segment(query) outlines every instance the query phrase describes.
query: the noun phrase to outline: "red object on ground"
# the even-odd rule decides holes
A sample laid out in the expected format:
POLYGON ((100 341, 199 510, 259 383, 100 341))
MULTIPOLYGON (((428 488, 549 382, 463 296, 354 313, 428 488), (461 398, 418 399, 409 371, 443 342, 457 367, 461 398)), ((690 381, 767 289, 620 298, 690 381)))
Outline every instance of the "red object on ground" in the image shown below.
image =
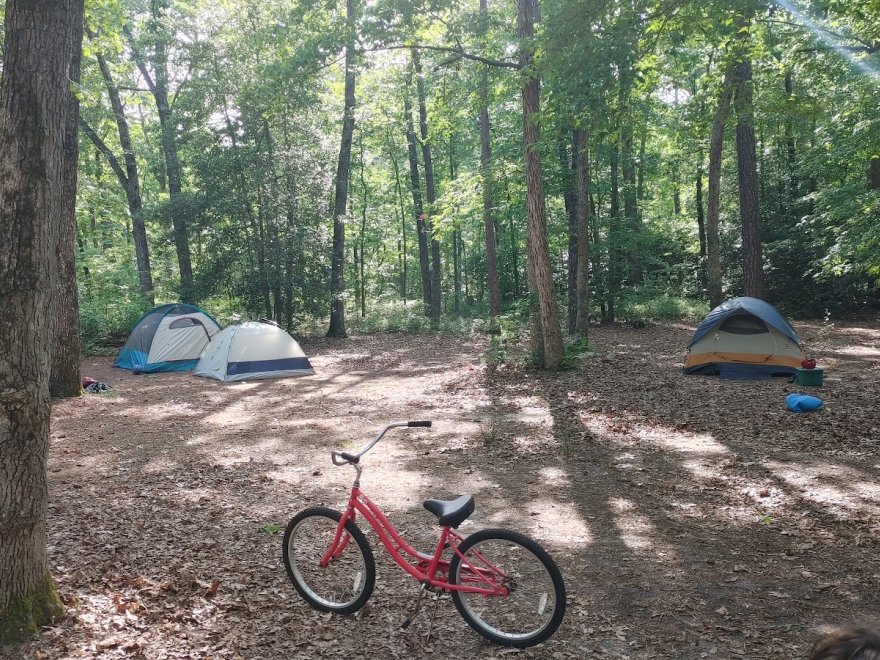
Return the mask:
POLYGON ((94 379, 86 376, 81 377, 81 386, 84 388, 88 387, 91 384, 98 382, 94 379))
POLYGON ((803 360, 801 364, 804 369, 814 369, 816 366, 816 360, 812 358, 808 358, 803 360))

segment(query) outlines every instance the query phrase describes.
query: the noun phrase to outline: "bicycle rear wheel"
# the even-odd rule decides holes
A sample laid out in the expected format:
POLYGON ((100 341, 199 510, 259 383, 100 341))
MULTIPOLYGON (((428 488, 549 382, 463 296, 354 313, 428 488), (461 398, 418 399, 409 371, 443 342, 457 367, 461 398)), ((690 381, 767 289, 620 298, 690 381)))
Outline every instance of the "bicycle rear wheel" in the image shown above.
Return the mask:
POLYGON ((344 614, 356 612, 368 601, 375 584, 375 563, 371 548, 361 530, 350 520, 346 522, 340 544, 341 550, 323 569, 318 563, 331 546, 342 514, 338 511, 323 507, 313 507, 299 513, 288 523, 283 540, 283 559, 287 573, 298 593, 313 607, 320 610, 344 614))
POLYGON ((479 574, 487 575, 490 579, 507 587, 509 592, 506 596, 486 596, 476 593, 452 590, 452 598, 460 614, 475 631, 491 641, 502 645, 523 648, 540 643, 552 636, 562 621, 566 606, 565 586, 561 573, 550 555, 535 541, 519 533, 501 529, 490 529, 477 532, 463 541, 458 548, 465 560, 455 553, 450 563, 450 583, 487 586, 479 574))

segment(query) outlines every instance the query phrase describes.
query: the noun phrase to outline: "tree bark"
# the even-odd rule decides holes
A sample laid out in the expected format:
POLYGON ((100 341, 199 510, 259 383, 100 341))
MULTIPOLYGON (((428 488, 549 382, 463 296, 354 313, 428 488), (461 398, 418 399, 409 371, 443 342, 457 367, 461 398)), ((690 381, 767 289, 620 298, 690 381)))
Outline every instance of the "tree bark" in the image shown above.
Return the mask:
MULTIPOLYGON (((487 284, 489 292, 490 316, 499 316, 501 311, 495 227, 494 213, 494 201, 491 180, 491 166, 490 123, 488 111, 488 65, 481 72, 479 92, 480 104, 479 118, 481 145, 480 168, 487 265, 487 284)), ((487 0, 480 0, 479 8, 480 12, 481 30, 484 36, 487 29, 488 15, 487 0)))
POLYGON ((606 302, 604 322, 613 322, 615 318, 615 300, 622 278, 622 256, 620 246, 620 227, 621 223, 620 214, 619 167, 619 144, 615 142, 612 146, 610 161, 610 178, 611 182, 608 239, 608 257, 606 302))
POLYGON ((404 110, 404 119, 407 143, 410 174, 410 184, 413 201, 413 209, 416 219, 417 234, 418 240, 424 306, 426 315, 430 316, 432 296, 432 283, 430 271, 426 219, 423 209, 421 187, 418 166, 418 158, 410 97, 412 82, 412 70, 408 68, 405 81, 404 110))
MULTIPOLYGON (((436 191, 432 157, 429 138, 427 119, 426 97, 423 74, 418 49, 412 49, 412 62, 416 77, 418 107, 421 142, 426 188, 426 196, 430 212, 436 200, 436 191)), ((429 215, 425 212, 424 225, 425 233, 431 235, 431 286, 430 317, 434 323, 439 321, 441 310, 441 261, 440 244, 434 233, 432 220, 429 215)))
POLYGON ((870 189, 875 190, 880 189, 880 156, 874 156, 871 160, 869 166, 868 180, 870 189))
MULTIPOLYGON (((165 41, 165 34, 159 29, 154 44, 153 74, 151 75, 146 62, 131 39, 132 54, 148 88, 154 97, 160 122, 162 150, 165 162, 174 239, 178 260, 180 279, 180 297, 183 302, 190 303, 194 301, 193 280, 187 221, 181 204, 182 182, 182 170, 178 152, 176 123, 173 116, 173 110, 169 101, 167 45, 165 41)), ((154 22, 158 27, 162 19, 162 12, 168 5, 168 0, 151 0, 151 13, 154 22)))
POLYGON ((116 157, 91 128, 82 120, 81 127, 97 148, 107 159, 125 191, 131 220, 140 290, 152 306, 154 299, 151 265, 145 224, 143 216, 140 178, 128 123, 118 89, 113 79, 108 64, 100 52, 96 56, 112 107, 125 165, 124 172, 116 157))
MULTIPOLYGON (((759 215, 758 182, 754 122, 752 67, 749 58, 745 55, 735 67, 735 96, 734 103, 737 119, 736 135, 743 260, 744 290, 745 295, 763 299, 763 265, 759 215)), ((748 37, 748 21, 738 33, 738 39, 743 43, 748 37)))
POLYGON ((350 172, 350 164, 355 118, 355 55, 354 0, 346 0, 346 27, 348 34, 345 51, 344 110, 342 132, 335 184, 335 199, 333 221, 333 238, 331 276, 331 296, 330 325, 327 333, 328 337, 343 338, 347 336, 345 324, 344 305, 344 292, 345 220, 350 172))
POLYGON ((407 303, 407 245, 406 222, 406 216, 398 162, 393 154, 393 150, 389 150, 389 159, 391 160, 395 177, 395 188, 399 209, 399 217, 401 229, 401 239, 398 244, 400 268, 400 293, 405 307, 407 303))
POLYGON ((707 267, 707 254, 706 227, 704 211, 703 190, 703 153, 701 148, 697 157, 697 170, 695 180, 695 196, 696 216, 698 228, 698 235, 700 246, 700 259, 699 272, 701 285, 705 290, 708 286, 707 267))
POLYGON ((591 229, 589 209, 589 181, 590 177, 589 158, 589 133, 587 129, 577 129, 574 143, 577 149, 575 157, 577 180, 576 205, 577 242, 577 262, 576 281, 577 299, 576 322, 575 333, 581 337, 586 338, 588 334, 590 301, 589 300, 589 271, 590 259, 589 244, 591 229))
POLYGON ((708 205, 706 221, 706 239, 708 286, 711 308, 720 305, 723 299, 719 225, 720 215, 720 194, 721 172, 724 132, 733 93, 733 73, 729 70, 725 75, 713 122, 709 150, 708 187, 708 205))
POLYGON ((365 166, 363 136, 363 132, 361 130, 360 143, 360 179, 362 194, 361 223, 359 240, 360 254, 360 258, 357 265, 359 274, 361 318, 365 318, 366 314, 366 290, 365 267, 365 240, 367 219, 368 193, 365 176, 365 166))
MULTIPOLYGON (((81 395, 80 354, 80 331, 79 308, 76 272, 77 229, 76 224, 77 173, 79 150, 78 130, 79 118, 79 99, 72 93, 69 100, 64 131, 61 212, 56 246, 52 256, 54 285, 52 311, 52 351, 49 386, 51 397, 72 397, 81 395)), ((79 0, 70 3, 70 63, 68 75, 73 83, 78 84, 80 80, 83 32, 83 3, 79 0)))
POLYGON ((577 239, 578 233, 576 207, 576 191, 577 183, 573 180, 576 176, 578 143, 578 131, 573 131, 572 136, 572 147, 570 156, 565 141, 560 139, 558 144, 559 162, 563 187, 563 200, 568 222, 567 271, 568 298, 567 319, 567 327, 569 335, 576 333, 577 300, 577 274, 578 262, 577 239))
MULTIPOLYGON (((563 344, 550 259, 545 214, 545 200, 539 147, 540 131, 536 122, 540 112, 540 80, 533 71, 524 81, 522 89, 525 163, 528 215, 528 234, 527 238, 532 286, 540 316, 540 330, 542 337, 542 365, 544 369, 553 370, 558 368, 563 355, 563 344)), ((540 15, 540 0, 517 0, 517 13, 518 35, 521 42, 520 61, 524 71, 529 71, 533 58, 531 41, 534 35, 534 26, 540 15)), ((533 346, 537 346, 537 340, 533 337, 533 346)), ((538 331, 536 323, 532 330, 538 331)))
POLYGON ((50 576, 46 548, 47 468, 50 405, 49 392, 51 278, 50 253, 62 212, 62 170, 65 127, 71 95, 68 81, 72 15, 82 11, 80 0, 61 2, 46 0, 6 0, 4 73, 0 87, 0 237, 0 326, 0 644, 21 640, 36 633, 40 627, 63 611, 50 576))

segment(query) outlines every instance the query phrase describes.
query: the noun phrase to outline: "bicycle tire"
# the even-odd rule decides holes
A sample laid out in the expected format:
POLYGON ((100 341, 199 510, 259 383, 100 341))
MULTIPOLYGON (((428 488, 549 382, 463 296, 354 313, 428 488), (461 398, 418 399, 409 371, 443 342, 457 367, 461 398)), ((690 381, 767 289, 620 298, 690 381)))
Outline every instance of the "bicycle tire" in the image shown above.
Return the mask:
POLYGON ((297 592, 313 607, 321 611, 343 614, 351 614, 362 608, 370 597, 375 585, 375 560, 371 549, 362 531, 350 520, 345 523, 345 531, 351 536, 341 556, 324 568, 320 568, 317 562, 329 548, 342 515, 339 511, 324 507, 312 507, 297 514, 288 524, 284 534, 282 554, 286 571, 297 592))
MULTIPOLYGON (((557 565, 548 553, 534 540, 520 533, 503 529, 487 529, 475 533, 464 540, 457 549, 475 566, 486 565, 477 558, 477 553, 506 574, 502 582, 511 590, 507 596, 487 596, 455 590, 451 591, 452 600, 462 617, 476 632, 496 644, 524 649, 545 641, 555 633, 563 619, 566 607, 566 595, 564 581, 557 565), (518 616, 524 619, 529 618, 537 613, 536 624, 510 620, 518 616), (526 571, 534 571, 539 567, 535 577, 529 577, 526 571), (530 583, 522 582, 528 578, 530 583)), ((450 564, 450 583, 461 584, 469 569, 458 554, 454 554, 450 564)))

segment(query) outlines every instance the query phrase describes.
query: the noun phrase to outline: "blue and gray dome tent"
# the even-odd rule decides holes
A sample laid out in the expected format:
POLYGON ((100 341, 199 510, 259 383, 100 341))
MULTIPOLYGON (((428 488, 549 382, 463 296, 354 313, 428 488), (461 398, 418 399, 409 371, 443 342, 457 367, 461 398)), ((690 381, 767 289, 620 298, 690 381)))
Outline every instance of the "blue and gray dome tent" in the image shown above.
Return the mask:
POLYGON ((719 375, 724 378, 751 379, 767 378, 794 374, 804 357, 800 345, 800 338, 785 318, 769 303, 753 297, 740 297, 726 301, 714 309, 706 316, 698 327, 689 346, 684 372, 688 374, 702 374, 719 375))
POLYGON ((199 307, 187 304, 168 304, 154 308, 143 315, 135 325, 128 340, 113 365, 140 373, 149 373, 165 371, 189 371, 195 367, 203 350, 213 336, 221 329, 216 320, 199 307))

